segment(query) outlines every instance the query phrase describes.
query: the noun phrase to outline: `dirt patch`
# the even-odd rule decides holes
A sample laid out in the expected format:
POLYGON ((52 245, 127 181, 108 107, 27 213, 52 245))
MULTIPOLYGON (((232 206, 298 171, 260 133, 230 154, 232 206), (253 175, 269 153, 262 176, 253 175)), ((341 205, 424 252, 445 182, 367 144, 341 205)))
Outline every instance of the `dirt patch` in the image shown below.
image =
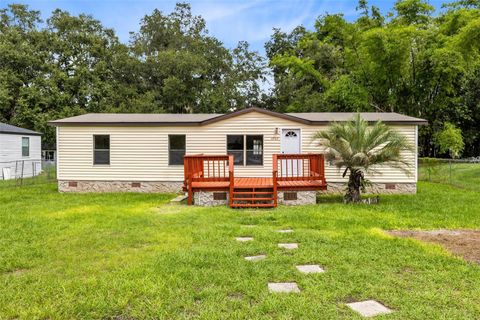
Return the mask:
POLYGON ((12 270, 5 273, 7 274, 15 276, 20 276, 27 272, 29 270, 27 269, 14 269, 16 270, 12 270))
POLYGON ((415 230, 397 230, 387 231, 390 235, 407 238, 414 238, 418 240, 439 244, 451 251, 455 254, 461 256, 466 260, 480 264, 480 230, 449 230, 442 229, 438 230, 431 230, 425 231, 415 230))

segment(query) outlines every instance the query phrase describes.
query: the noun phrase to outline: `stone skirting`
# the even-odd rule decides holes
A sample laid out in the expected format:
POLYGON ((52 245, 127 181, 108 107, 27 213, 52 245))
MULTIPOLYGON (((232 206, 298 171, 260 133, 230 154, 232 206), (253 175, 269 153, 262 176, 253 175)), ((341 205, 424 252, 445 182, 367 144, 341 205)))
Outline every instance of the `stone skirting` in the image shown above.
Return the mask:
POLYGON ((277 200, 279 204, 286 205, 299 205, 316 204, 316 201, 317 191, 278 191, 278 196, 277 200), (289 194, 289 198, 288 196, 285 200, 285 193, 289 194))
MULTIPOLYGON (((417 183, 373 183, 371 186, 367 187, 367 192, 365 193, 372 194, 416 194, 417 188, 417 183)), ((320 194, 344 194, 346 190, 346 183, 331 182, 327 182, 327 190, 319 191, 320 194)))
POLYGON ((213 206, 228 205, 229 201, 229 193, 227 192, 215 191, 196 191, 198 192, 194 192, 194 205, 203 206, 213 206), (214 199, 214 194, 225 194, 225 199, 221 200, 218 200, 214 199))
POLYGON ((177 193, 181 191, 183 186, 183 182, 157 181, 159 182, 129 181, 91 181, 69 180, 58 180, 58 190, 61 192, 77 192, 81 193, 94 192, 131 192, 154 193, 177 193))

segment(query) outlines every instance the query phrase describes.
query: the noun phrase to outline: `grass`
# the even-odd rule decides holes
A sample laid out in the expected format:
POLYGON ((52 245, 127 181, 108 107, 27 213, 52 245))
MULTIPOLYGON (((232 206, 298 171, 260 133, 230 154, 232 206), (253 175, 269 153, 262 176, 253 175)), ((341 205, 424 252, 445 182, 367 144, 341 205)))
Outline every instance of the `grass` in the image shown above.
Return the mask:
POLYGON ((42 170, 43 170, 40 174, 33 177, 23 178, 24 179, 15 178, 15 175, 12 171, 12 179, 6 180, 0 180, 0 191, 5 188, 10 188, 15 187, 35 185, 49 183, 53 183, 56 179, 56 170, 55 166, 51 165, 46 165, 48 166, 43 166, 42 170))
POLYGON ((455 163, 449 164, 447 160, 440 162, 434 159, 429 162, 428 159, 420 162, 419 179, 425 181, 440 183, 450 184, 460 188, 474 190, 480 192, 480 163, 455 163))
POLYGON ((58 194, 54 184, 0 190, 0 319, 147 319, 151 318, 182 319, 188 318, 217 319, 360 319, 344 305, 352 301, 375 299, 394 309, 395 313, 378 318, 385 319, 477 319, 480 312, 480 267, 456 257, 439 246, 388 236, 381 230, 392 229, 478 228, 480 224, 480 204, 478 192, 435 183, 420 182, 417 196, 382 196, 379 206, 335 204, 335 198, 320 198, 323 202, 316 206, 282 207, 272 210, 232 210, 224 207, 204 208, 168 204, 173 195, 139 194, 58 194), (268 281, 296 281, 302 290, 301 294, 270 294, 267 290, 268 281), (295 264, 318 263, 328 271, 324 274, 304 275, 295 270, 295 264), (295 241, 301 245, 297 251, 285 251, 276 247, 276 243, 295 241), (267 259, 255 263, 244 261, 243 256, 267 253, 267 259), (254 236, 254 242, 238 243, 233 239, 237 236, 254 236), (293 228, 295 233, 281 234, 273 231, 284 228, 293 228), (255 223, 253 229, 241 226, 255 223))

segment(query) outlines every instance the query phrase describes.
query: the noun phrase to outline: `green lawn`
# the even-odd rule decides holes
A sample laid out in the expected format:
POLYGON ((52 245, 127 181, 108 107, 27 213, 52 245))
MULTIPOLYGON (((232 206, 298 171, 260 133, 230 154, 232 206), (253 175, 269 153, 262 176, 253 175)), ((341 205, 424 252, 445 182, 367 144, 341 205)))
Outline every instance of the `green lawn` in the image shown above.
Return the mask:
POLYGON ((479 192, 434 183, 420 182, 417 196, 382 196, 379 206, 335 204, 336 198, 323 198, 320 205, 300 207, 280 207, 274 210, 233 210, 226 208, 202 208, 168 204, 173 195, 133 194, 58 194, 54 184, 0 189, 0 319, 90 319, 143 319, 148 318, 183 319, 187 318, 222 319, 360 319, 344 303, 358 300, 375 299, 394 309, 395 313, 377 318, 386 319, 478 319, 480 314, 480 266, 466 262, 435 245, 387 236, 382 230, 410 228, 478 228, 480 224, 479 192), (301 294, 269 294, 267 288, 268 281, 296 281, 302 290, 301 294), (318 263, 328 271, 324 274, 304 275, 295 270, 295 264, 318 263), (296 241, 301 245, 297 251, 284 251, 276 247, 278 242, 296 241), (243 256, 267 253, 267 260, 253 263, 245 261, 243 256), (255 237, 251 243, 237 243, 234 238, 241 235, 255 237), (280 234, 273 231, 286 227, 296 230, 290 234, 280 234), (255 228, 245 228, 243 224, 257 224, 255 228))
POLYGON ((450 184, 460 188, 463 188, 473 190, 480 192, 480 163, 473 164, 471 163, 453 163, 450 165, 447 160, 442 162, 429 162, 424 160, 420 162, 419 179, 425 181, 450 184))

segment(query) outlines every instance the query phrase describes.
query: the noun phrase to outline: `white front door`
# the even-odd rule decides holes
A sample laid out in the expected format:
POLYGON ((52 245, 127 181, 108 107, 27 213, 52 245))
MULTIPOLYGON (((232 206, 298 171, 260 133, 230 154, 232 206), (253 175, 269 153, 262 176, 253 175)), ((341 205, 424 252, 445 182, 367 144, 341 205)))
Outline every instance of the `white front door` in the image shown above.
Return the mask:
MULTIPOLYGON (((300 154, 301 150, 301 133, 300 129, 282 129, 281 150, 282 154, 300 154)), ((283 176, 298 176, 301 171, 302 171, 301 164, 296 161, 282 160, 281 163, 281 170, 280 174, 283 176)))

